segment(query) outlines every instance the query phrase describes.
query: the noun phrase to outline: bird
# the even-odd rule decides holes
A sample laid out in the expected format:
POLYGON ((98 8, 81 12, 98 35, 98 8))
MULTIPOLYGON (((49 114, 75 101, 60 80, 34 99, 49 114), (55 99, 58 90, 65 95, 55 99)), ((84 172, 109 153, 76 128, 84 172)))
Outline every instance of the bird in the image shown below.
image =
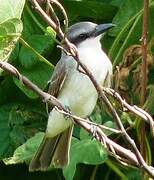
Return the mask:
MULTIPOLYGON (((90 116, 94 109, 98 98, 98 94, 93 84, 82 68, 80 67, 73 57, 62 51, 61 57, 56 66, 52 75, 48 93, 54 96, 66 107, 70 110, 70 112, 82 118, 86 118, 90 116)), ((100 40, 104 33, 115 25, 111 23, 101 24, 97 24, 92 22, 86 21, 76 23, 69 27, 66 36, 70 42, 76 46, 78 54, 80 60, 88 69, 92 74, 97 81, 100 86, 110 87, 112 78, 112 64, 110 60, 106 54, 102 49, 100 40)), ((61 113, 57 111, 57 109, 53 107, 50 111, 48 119, 46 131, 43 140, 34 156, 31 161, 29 167, 29 171, 38 171, 36 170, 45 171, 50 167, 59 168, 63 168, 69 164, 70 159, 69 154, 72 135, 74 124, 72 120, 61 113)))

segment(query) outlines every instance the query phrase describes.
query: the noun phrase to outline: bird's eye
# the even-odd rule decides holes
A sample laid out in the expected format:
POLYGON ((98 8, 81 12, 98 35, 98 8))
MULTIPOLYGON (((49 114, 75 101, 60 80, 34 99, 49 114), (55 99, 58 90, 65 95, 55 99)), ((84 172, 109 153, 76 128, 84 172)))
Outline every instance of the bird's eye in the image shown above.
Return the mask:
POLYGON ((83 39, 83 38, 87 38, 87 35, 85 34, 80 34, 79 37, 83 39))

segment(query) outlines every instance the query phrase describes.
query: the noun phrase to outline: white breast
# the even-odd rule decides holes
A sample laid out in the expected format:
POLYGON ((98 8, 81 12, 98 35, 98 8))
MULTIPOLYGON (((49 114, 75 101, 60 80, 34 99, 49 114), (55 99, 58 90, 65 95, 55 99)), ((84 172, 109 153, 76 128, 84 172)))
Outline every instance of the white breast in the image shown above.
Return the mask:
MULTIPOLYGON (((69 107, 76 114, 82 117, 86 117, 86 116, 90 115, 93 110, 97 100, 97 93, 95 88, 89 77, 78 70, 77 69, 77 64, 75 60, 74 60, 70 57, 71 58, 67 59, 67 63, 71 63, 71 60, 74 64, 74 65, 70 71, 69 75, 67 78, 62 91, 61 92, 58 98, 69 107)), ((112 66, 110 61, 106 55, 101 48, 101 43, 100 45, 99 39, 88 39, 79 45, 78 48, 79 57, 81 62, 86 65, 86 67, 90 70, 97 81, 100 85, 103 85, 104 80, 106 79, 106 75, 112 71, 112 66)), ((83 70, 79 67, 82 72, 83 70)))
POLYGON ((88 39, 80 44, 78 48, 79 56, 80 56, 80 60, 85 64, 95 77, 98 83, 100 83, 102 86, 105 79, 108 72, 111 76, 112 74, 112 66, 111 62, 107 56, 104 52, 101 47, 100 41, 100 37, 96 37, 98 38, 92 39, 94 38, 88 39))

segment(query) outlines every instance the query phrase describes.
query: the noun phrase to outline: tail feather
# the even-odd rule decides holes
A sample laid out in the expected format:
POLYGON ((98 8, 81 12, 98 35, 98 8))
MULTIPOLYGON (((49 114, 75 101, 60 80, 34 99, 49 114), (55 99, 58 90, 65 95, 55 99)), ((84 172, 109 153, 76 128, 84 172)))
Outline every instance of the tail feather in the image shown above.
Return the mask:
POLYGON ((69 156, 70 144, 71 140, 72 132, 73 127, 72 126, 60 134, 56 136, 51 138, 46 136, 44 137, 42 142, 39 148, 31 162, 29 167, 29 171, 34 171, 39 170, 43 171, 47 170, 49 166, 53 165, 58 168, 61 168, 67 165, 69 161, 69 156))
POLYGON ((52 162, 54 166, 58 168, 62 168, 66 166, 69 162, 69 156, 70 148, 71 140, 72 136, 73 126, 72 126, 69 128, 64 132, 63 133, 59 139, 59 143, 58 141, 57 146, 55 150, 54 155, 52 159, 52 162))

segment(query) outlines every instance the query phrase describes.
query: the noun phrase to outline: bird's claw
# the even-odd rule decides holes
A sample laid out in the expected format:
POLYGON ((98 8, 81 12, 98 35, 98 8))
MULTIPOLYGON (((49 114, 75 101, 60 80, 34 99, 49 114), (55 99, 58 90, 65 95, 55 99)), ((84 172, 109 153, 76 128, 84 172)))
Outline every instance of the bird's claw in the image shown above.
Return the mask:
POLYGON ((66 120, 70 119, 70 116, 69 115, 71 114, 71 110, 70 110, 69 106, 65 105, 65 109, 66 109, 68 114, 66 116, 64 113, 64 117, 66 120))
POLYGON ((92 140, 94 138, 100 141, 100 138, 97 131, 97 126, 92 125, 91 129, 92 135, 92 140))

